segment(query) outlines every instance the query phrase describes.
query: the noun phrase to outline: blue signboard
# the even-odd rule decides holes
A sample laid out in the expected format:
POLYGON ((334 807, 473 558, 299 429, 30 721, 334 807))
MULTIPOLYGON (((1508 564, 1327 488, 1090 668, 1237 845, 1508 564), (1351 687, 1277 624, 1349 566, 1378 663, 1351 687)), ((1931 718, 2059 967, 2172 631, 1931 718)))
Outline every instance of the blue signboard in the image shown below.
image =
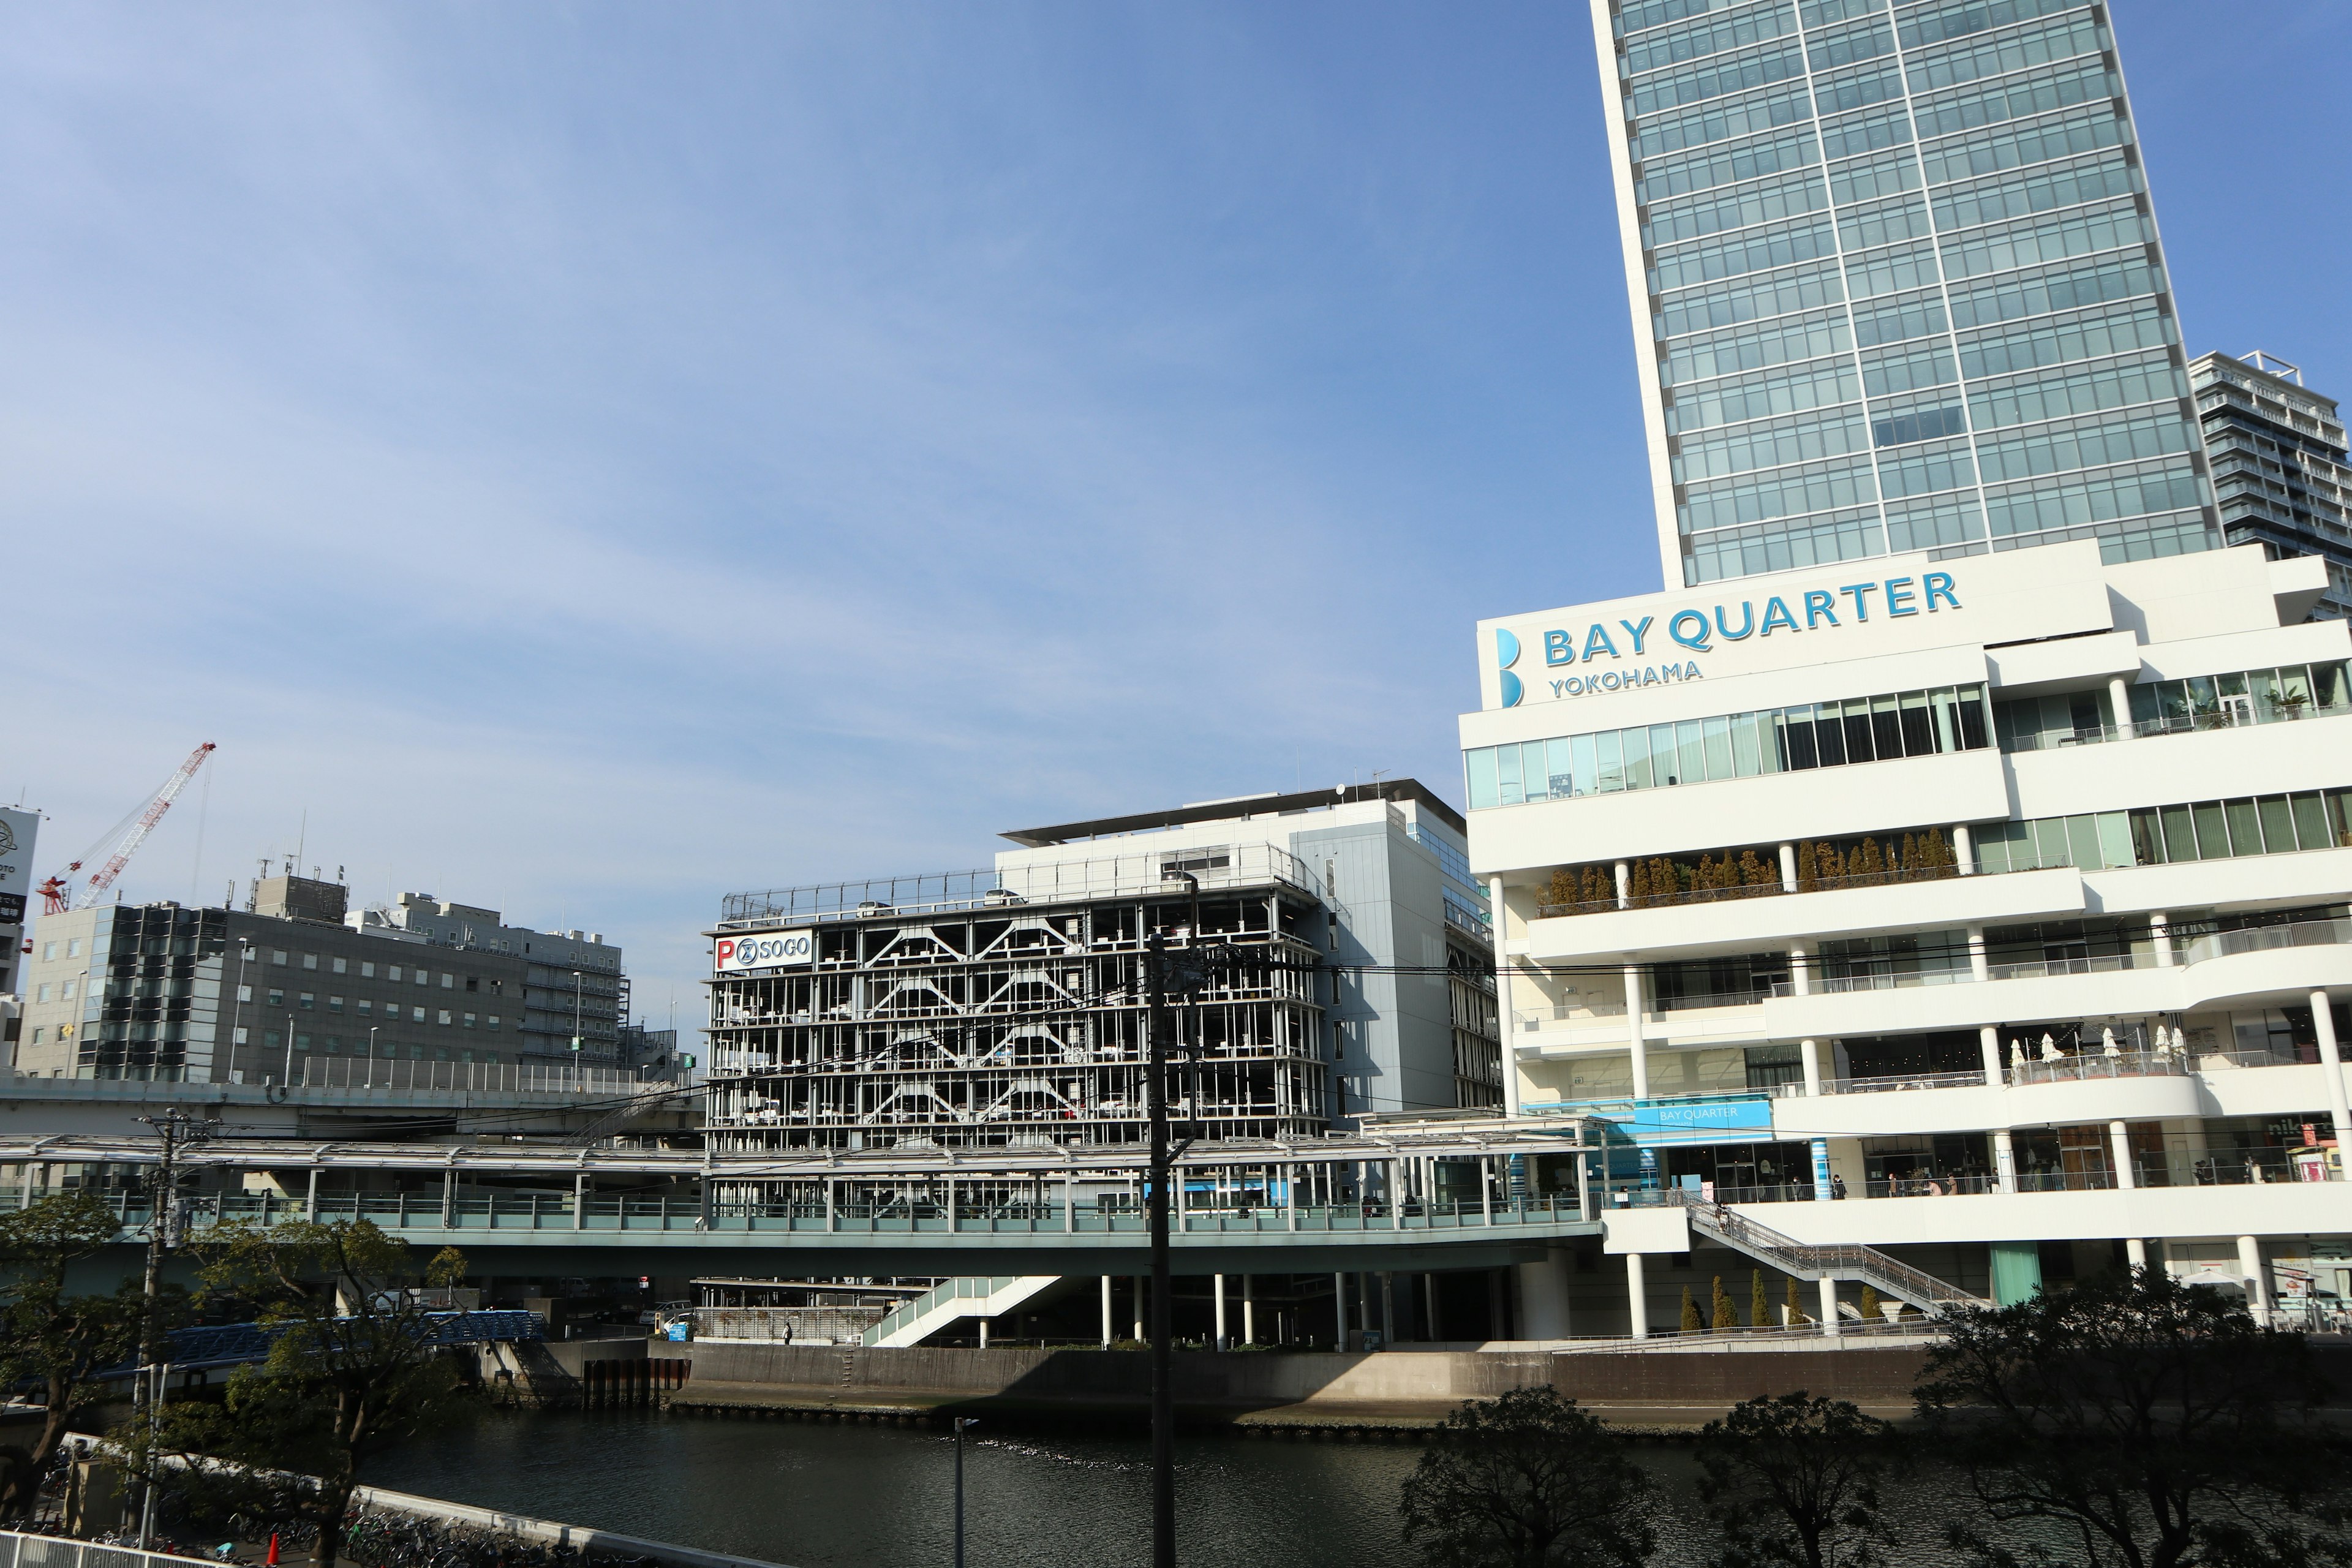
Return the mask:
POLYGON ((1623 1131, 1639 1138, 1685 1138, 1706 1132, 1772 1132, 1771 1100, 1765 1099, 1741 1099, 1636 1104, 1629 1115, 1613 1118, 1623 1131))

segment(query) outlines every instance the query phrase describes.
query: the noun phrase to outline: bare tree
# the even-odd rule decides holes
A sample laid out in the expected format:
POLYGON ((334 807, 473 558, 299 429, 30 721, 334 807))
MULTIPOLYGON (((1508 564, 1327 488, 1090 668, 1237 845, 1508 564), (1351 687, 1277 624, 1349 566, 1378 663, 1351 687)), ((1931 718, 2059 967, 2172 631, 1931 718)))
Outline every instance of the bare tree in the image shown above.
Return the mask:
POLYGON ((1951 1528, 1952 1543, 1989 1568, 2054 1559, 2046 1544, 2054 1535, 2070 1542, 2066 1559, 2091 1568, 2216 1568, 2347 1560, 2352 1550, 2334 1503, 2346 1474, 2337 1444, 2315 1418, 2323 1384, 2301 1335, 2258 1328, 2241 1303, 2213 1288, 2184 1286, 2165 1271, 2116 1273, 2012 1306, 1964 1312, 1930 1356, 1916 1396, 1938 1449, 1965 1466, 1984 1521, 1951 1528))
POLYGON ((1696 1454, 1704 1473, 1699 1490, 1727 1541, 1719 1568, 1756 1568, 1783 1564, 1804 1568, 1866 1568, 1885 1560, 1877 1549, 1890 1541, 1880 1510, 1879 1483, 1895 1457, 1891 1427, 1846 1402, 1797 1393, 1746 1400, 1701 1431, 1696 1454))
POLYGON ((1404 1537, 1433 1568, 1628 1568, 1648 1562, 1657 1544, 1649 1517, 1654 1485, 1600 1420, 1549 1387, 1516 1389, 1493 1401, 1466 1404, 1442 1425, 1402 1492, 1404 1537))

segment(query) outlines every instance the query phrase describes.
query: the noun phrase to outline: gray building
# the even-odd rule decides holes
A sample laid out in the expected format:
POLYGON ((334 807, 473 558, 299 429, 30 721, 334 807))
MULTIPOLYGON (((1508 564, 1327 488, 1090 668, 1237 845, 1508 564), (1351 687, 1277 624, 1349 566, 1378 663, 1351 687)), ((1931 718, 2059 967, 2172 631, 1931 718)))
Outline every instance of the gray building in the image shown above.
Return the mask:
POLYGON ((2316 555, 2326 562, 2329 585, 2312 616, 2341 619, 2352 616, 2352 469, 2336 402, 2304 386, 2301 368, 2258 351, 2242 358, 2210 353, 2191 363, 2190 374, 2228 543, 2261 543, 2270 559, 2316 555))
POLYGON ((627 1016, 632 997, 620 948, 605 944, 602 933, 580 931, 540 931, 504 924, 499 911, 439 900, 427 894, 402 893, 394 904, 376 906, 341 917, 356 931, 522 960, 521 1058, 530 1060, 615 1067, 629 1065, 620 1030, 627 1016))
POLYGON ((1145 939, 1157 929, 1174 949, 1213 944, 1238 955, 1179 1016, 1192 1062, 1182 1070, 1179 1110, 1209 1138, 1313 1136, 1366 1112, 1500 1104, 1500 1056, 1484 893, 1468 877, 1460 816, 1409 779, 1360 788, 1274 795, 1009 833, 994 868, 732 895, 714 930, 709 1128, 721 1146, 838 1148, 1129 1143, 1144 1136, 1145 939))
POLYGON ((1774 0, 1727 6, 1685 0, 1592 0, 1665 582, 1677 586, 1910 551, 1963 554, 2094 539, 2110 562, 2206 551, 2221 542, 2168 279, 2108 9, 2104 4, 1774 0))
POLYGON ((18 1070, 43 1076, 246 1083, 341 1081, 369 1072, 371 1062, 450 1063, 450 1072, 562 1063, 612 1068, 622 1064, 610 1011, 620 976, 621 952, 587 938, 525 931, 499 923, 496 914, 403 895, 415 926, 346 915, 343 887, 314 879, 281 876, 257 883, 250 910, 190 908, 177 904, 110 905, 42 918, 35 936, 14 1060, 18 1070), (576 984, 584 1037, 597 1049, 571 1052, 576 984), (593 984, 604 997, 601 1034, 587 1018, 593 984), (470 916, 479 914, 473 941, 464 933, 470 916))

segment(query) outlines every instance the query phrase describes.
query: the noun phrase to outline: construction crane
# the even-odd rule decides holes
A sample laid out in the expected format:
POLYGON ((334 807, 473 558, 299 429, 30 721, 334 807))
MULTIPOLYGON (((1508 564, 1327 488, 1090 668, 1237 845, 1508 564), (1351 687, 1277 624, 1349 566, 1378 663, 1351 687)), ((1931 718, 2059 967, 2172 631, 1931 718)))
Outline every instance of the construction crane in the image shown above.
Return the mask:
POLYGON ((38 886, 47 915, 91 907, 100 901, 131 858, 214 751, 216 743, 206 742, 196 748, 156 793, 82 855, 38 886), (108 858, 78 890, 73 884, 74 876, 102 853, 108 858))

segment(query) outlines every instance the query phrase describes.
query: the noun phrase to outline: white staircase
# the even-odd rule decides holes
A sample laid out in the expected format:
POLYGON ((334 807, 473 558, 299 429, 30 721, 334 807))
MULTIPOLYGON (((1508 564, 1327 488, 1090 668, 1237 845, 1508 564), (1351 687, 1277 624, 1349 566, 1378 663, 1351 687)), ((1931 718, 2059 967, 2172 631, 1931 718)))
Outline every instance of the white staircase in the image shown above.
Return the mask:
POLYGON ((1802 1243, 1730 1209, 1676 1194, 1695 1230, 1784 1273, 1815 1281, 1824 1278, 1870 1284, 1880 1295, 1909 1303, 1933 1318, 1958 1309, 1989 1307, 1992 1304, 1875 1248, 1861 1245, 1817 1245, 1802 1243))
POLYGON ((949 1279, 922 1295, 902 1304, 864 1332, 862 1345, 874 1348, 908 1348, 965 1318, 994 1318, 1019 1309, 1061 1280, 1059 1276, 1024 1276, 1021 1277, 966 1277, 949 1279))

